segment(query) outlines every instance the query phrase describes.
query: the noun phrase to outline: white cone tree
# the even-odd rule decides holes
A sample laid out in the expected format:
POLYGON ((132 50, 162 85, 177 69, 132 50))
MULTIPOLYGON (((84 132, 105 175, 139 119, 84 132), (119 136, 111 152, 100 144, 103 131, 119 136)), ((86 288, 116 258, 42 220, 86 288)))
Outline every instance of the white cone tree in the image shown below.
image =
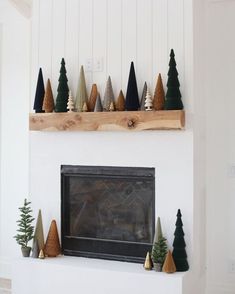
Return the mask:
POLYGON ((147 92, 145 100, 145 110, 148 111, 152 111, 153 103, 151 95, 149 91, 149 89, 147 89, 147 92))

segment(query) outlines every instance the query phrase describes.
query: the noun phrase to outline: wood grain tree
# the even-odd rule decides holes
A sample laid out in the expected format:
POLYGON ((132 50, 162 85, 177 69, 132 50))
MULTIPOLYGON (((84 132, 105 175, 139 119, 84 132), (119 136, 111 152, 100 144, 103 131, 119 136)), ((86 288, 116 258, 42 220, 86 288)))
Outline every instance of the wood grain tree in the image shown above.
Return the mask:
POLYGON ((43 101, 43 107, 42 109, 47 113, 53 112, 55 106, 54 104, 54 100, 51 86, 50 79, 48 79, 47 82, 46 89, 43 101))
POLYGON ((54 257, 58 256, 61 252, 61 248, 60 245, 58 232, 56 222, 55 220, 52 220, 49 230, 47 238, 45 245, 44 250, 45 255, 49 257, 54 257))
POLYGON ((92 87, 88 103, 88 107, 89 111, 93 112, 95 107, 97 96, 98 92, 97 85, 95 84, 93 84, 92 87))
POLYGON ((163 86, 161 74, 159 74, 158 77, 156 86, 153 99, 153 108, 156 110, 162 110, 164 109, 165 99, 165 94, 163 86))

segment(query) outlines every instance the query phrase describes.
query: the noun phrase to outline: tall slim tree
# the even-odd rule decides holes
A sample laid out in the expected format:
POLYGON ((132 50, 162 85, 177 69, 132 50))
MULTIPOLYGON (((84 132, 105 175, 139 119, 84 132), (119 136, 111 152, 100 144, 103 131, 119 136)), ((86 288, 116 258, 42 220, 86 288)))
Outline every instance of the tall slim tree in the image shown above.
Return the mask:
POLYGON ((107 82, 106 81, 106 86, 104 95, 103 106, 103 110, 106 111, 110 111, 110 107, 111 103, 114 103, 114 96, 112 84, 111 79, 111 78, 109 75, 107 82))
POLYGON ((183 228, 182 218, 181 220, 182 215, 180 209, 178 209, 177 216, 176 225, 175 223, 176 227, 174 234, 173 249, 173 253, 172 253, 175 263, 177 272, 178 271, 186 271, 190 268, 189 267, 187 259, 187 256, 185 248, 186 246, 184 238, 184 232, 182 226, 183 228))
POLYGON ((42 69, 40 68, 39 70, 37 83, 35 96, 34 105, 34 109, 36 113, 40 113, 44 112, 42 108, 43 104, 43 102, 45 91, 43 78, 42 69))
POLYGON ((171 49, 169 67, 168 75, 167 88, 166 98, 164 106, 165 111, 166 110, 179 110, 183 109, 183 104, 181 99, 180 84, 178 78, 178 72, 176 68, 176 64, 174 51, 175 50, 171 49))
POLYGON ((128 82, 126 96, 126 110, 129 111, 135 111, 139 109, 140 107, 138 91, 136 78, 134 64, 132 61, 131 63, 129 77, 128 82))
POLYGON ((79 112, 82 112, 83 110, 83 108, 85 101, 88 105, 88 96, 86 86, 85 75, 83 66, 81 66, 80 71, 80 73, 79 78, 77 91, 75 105, 75 110, 79 112))
POLYGON ((62 58, 61 63, 60 73, 59 82, 57 90, 58 94, 57 94, 55 110, 57 112, 67 112, 67 104, 68 100, 69 92, 68 84, 67 83, 68 81, 66 73, 67 72, 66 70, 64 58, 62 58))

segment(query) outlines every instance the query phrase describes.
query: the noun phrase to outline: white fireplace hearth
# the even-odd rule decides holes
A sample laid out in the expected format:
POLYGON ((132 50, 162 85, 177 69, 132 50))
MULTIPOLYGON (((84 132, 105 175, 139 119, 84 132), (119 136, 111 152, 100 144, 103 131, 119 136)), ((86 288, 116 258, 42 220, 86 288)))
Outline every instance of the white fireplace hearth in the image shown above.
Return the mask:
POLYGON ((139 294, 155 292, 159 294, 187 294, 183 290, 185 281, 188 273, 180 273, 168 274, 160 272, 150 271, 145 271, 142 264, 92 259, 77 257, 66 257, 62 256, 57 258, 47 258, 43 260, 28 258, 20 258, 15 262, 13 270, 13 281, 12 288, 13 294, 41 294, 45 293, 62 294, 66 293, 73 294, 77 293, 92 294, 94 293, 99 294, 128 294, 132 293, 139 294))

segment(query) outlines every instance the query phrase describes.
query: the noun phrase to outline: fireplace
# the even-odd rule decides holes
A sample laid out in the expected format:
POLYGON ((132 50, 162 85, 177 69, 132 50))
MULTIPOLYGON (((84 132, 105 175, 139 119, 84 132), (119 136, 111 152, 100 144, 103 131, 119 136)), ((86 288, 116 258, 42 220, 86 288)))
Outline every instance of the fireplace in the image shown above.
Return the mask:
POLYGON ((92 166, 81 166, 61 165, 61 228, 62 250, 65 255, 79 256, 97 258, 135 262, 143 262, 147 251, 151 250, 155 229, 155 169, 142 167, 114 167, 92 166))

